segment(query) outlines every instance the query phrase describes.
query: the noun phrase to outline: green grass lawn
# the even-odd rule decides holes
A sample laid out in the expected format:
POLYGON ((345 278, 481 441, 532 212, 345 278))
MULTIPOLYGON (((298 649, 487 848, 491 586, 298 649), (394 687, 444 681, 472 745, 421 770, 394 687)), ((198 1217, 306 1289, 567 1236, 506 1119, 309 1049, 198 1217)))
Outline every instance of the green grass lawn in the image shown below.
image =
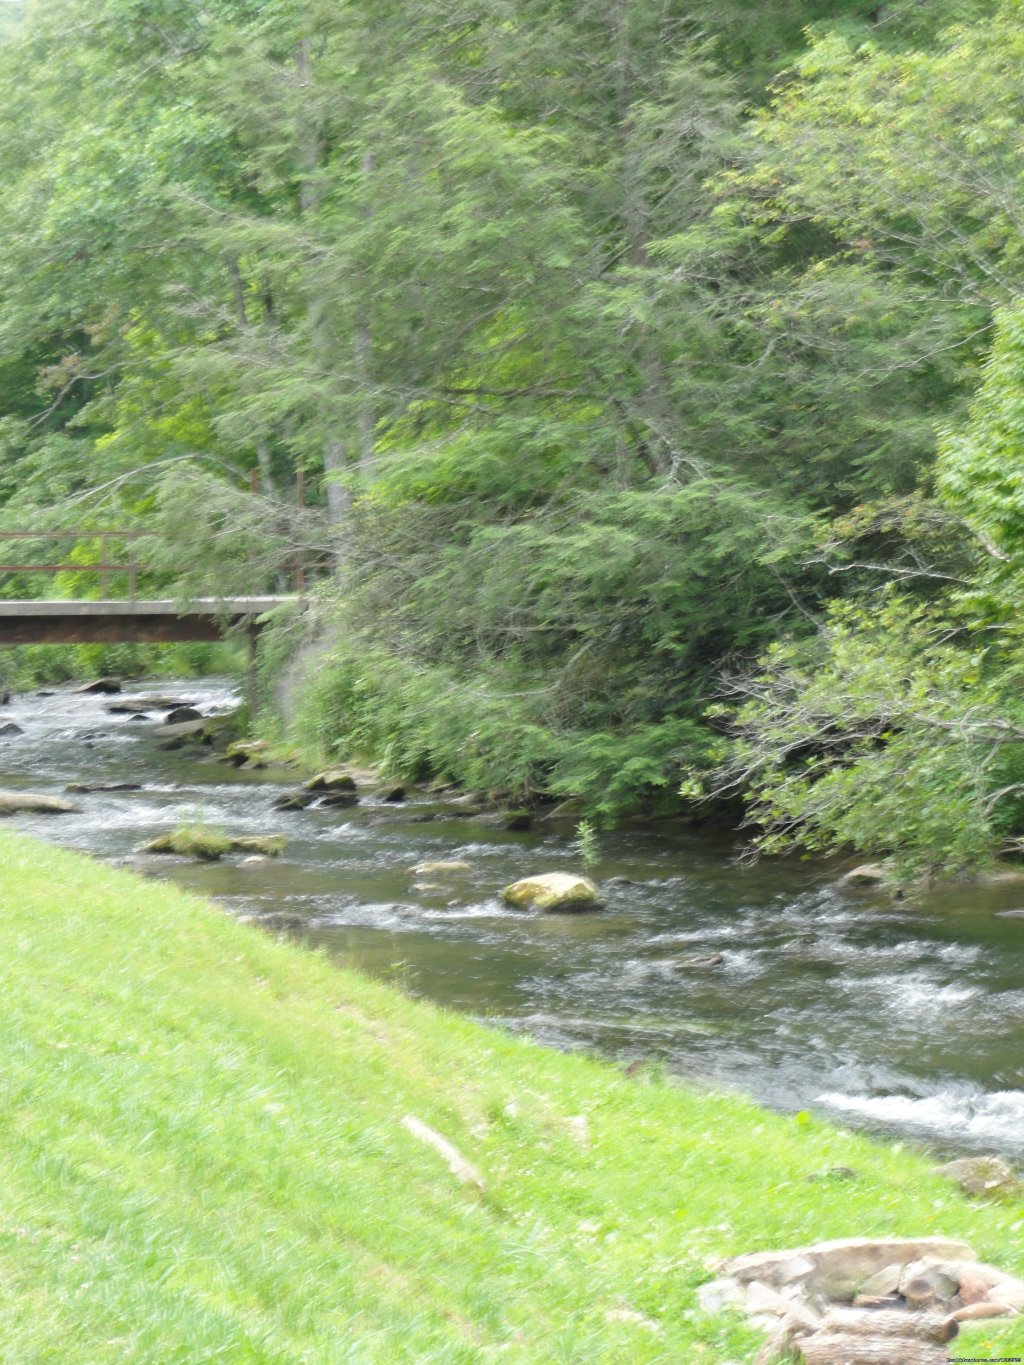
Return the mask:
MULTIPOLYGON (((695 1309, 694 1291, 717 1256, 847 1235, 955 1233, 1005 1268, 1024 1273, 1024 1207, 970 1204, 920 1158, 806 1119, 772 1116, 737 1098, 691 1092, 581 1057, 556 1054, 417 1002, 247 926, 174 889, 6 832, 0 833, 0 971, 3 975, 0 1131, 0 1360, 4 1365, 205 1362, 338 1365, 342 1362, 749 1362, 761 1338, 733 1313, 710 1318, 695 1309), (485 1177, 484 1194, 453 1177, 441 1156, 401 1125, 412 1114, 442 1132, 485 1177), (807 1178, 840 1163, 859 1173, 849 1182, 807 1178)), ((980 1324, 959 1340, 957 1355, 1024 1355, 1022 1326, 980 1324)))

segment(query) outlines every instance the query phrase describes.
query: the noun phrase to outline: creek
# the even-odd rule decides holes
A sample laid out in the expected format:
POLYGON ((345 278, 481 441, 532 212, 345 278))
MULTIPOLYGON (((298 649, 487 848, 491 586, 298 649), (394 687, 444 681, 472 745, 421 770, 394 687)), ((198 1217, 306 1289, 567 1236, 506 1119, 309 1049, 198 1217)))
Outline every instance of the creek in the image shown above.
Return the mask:
MULTIPOLYGON (((396 807, 367 795, 356 808, 274 812, 271 800, 298 785, 294 772, 233 770, 200 751, 164 752, 153 732, 162 714, 143 722, 107 711, 111 698, 61 691, 18 696, 0 714, 24 732, 0 737, 0 787, 60 794, 66 783, 139 782, 142 790, 78 794, 79 814, 11 817, 13 824, 45 839, 111 860, 128 860, 142 842, 188 821, 201 820, 233 834, 286 834, 291 842, 281 860, 196 862, 148 857, 145 866, 237 914, 315 944, 344 962, 444 1005, 563 1048, 590 1048, 625 1062, 652 1062, 710 1087, 740 1089, 778 1110, 811 1110, 843 1123, 929 1143, 943 1152, 990 1151, 1024 1161, 1024 882, 938 889, 910 902, 841 887, 835 865, 786 859, 738 866, 736 839, 720 833, 645 828, 600 835, 597 867, 605 909, 590 915, 534 915, 503 908, 500 887, 529 872, 581 870, 570 825, 538 824, 530 832, 504 832, 426 795, 396 807), (410 869, 433 859, 466 860, 471 871, 419 879, 410 869)), ((206 712, 230 707, 230 684, 208 679, 140 684, 137 689, 188 698, 206 712)))

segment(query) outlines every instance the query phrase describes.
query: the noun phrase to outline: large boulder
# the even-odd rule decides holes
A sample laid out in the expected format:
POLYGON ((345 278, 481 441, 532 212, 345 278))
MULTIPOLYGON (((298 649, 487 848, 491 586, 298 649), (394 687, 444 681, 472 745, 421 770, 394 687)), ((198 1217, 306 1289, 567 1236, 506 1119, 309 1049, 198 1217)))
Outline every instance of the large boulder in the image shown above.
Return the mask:
POLYGON ((504 888, 502 895, 505 902, 518 908, 532 908, 550 912, 570 912, 599 909, 598 890, 595 884, 586 877, 563 873, 547 873, 524 878, 504 888))
POLYGON ((28 792, 3 790, 0 793, 0 815, 10 815, 20 813, 41 813, 52 814, 77 812, 80 808, 73 803, 58 797, 28 792))
POLYGON ((202 713, 193 706, 180 706, 170 710, 164 720, 164 725, 176 725, 181 723, 199 721, 203 719, 202 713))

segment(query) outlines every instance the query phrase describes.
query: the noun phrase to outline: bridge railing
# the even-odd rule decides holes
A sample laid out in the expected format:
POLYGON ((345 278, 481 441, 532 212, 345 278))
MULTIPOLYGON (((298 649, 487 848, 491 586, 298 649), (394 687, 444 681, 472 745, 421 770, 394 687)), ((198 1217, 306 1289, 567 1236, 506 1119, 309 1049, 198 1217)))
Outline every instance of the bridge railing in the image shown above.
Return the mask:
POLYGON ((129 597, 134 599, 137 595, 138 577, 142 565, 139 560, 136 545, 137 540, 155 536, 158 532, 142 530, 81 528, 70 530, 46 530, 0 531, 0 542, 21 542, 100 541, 100 557, 98 562, 86 564, 70 562, 50 563, 0 563, 0 572, 37 573, 99 573, 101 592, 106 597, 109 592, 111 574, 125 572, 128 576, 129 597), (111 541, 128 543, 126 562, 117 562, 111 558, 111 541))
MULTIPOLYGON (((34 530, 0 531, 0 543, 99 541, 99 560, 93 563, 65 562, 0 563, 0 572, 56 574, 60 573, 99 574, 101 596, 109 596, 112 575, 126 573, 129 600, 137 599, 139 574, 148 567, 139 557, 137 543, 143 539, 159 537, 160 533, 152 530, 108 528, 80 528, 64 530, 34 530), (121 555, 120 561, 114 556, 119 550, 121 555), (119 543, 128 547, 122 552, 119 543)), ((278 566, 279 570, 290 579, 293 592, 303 593, 312 579, 330 571, 333 566, 329 562, 312 560, 297 551, 278 566)))

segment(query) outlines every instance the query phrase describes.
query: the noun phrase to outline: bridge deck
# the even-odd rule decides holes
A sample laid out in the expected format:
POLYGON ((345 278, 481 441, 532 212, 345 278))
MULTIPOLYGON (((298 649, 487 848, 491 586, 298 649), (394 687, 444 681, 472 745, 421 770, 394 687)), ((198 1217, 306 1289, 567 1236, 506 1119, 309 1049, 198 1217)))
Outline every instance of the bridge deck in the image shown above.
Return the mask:
POLYGON ((284 604, 303 604, 308 600, 295 595, 220 598, 198 598, 185 603, 174 600, 107 599, 97 600, 0 600, 0 645, 39 643, 93 643, 172 642, 219 639, 232 627, 260 628, 258 618, 284 604))

